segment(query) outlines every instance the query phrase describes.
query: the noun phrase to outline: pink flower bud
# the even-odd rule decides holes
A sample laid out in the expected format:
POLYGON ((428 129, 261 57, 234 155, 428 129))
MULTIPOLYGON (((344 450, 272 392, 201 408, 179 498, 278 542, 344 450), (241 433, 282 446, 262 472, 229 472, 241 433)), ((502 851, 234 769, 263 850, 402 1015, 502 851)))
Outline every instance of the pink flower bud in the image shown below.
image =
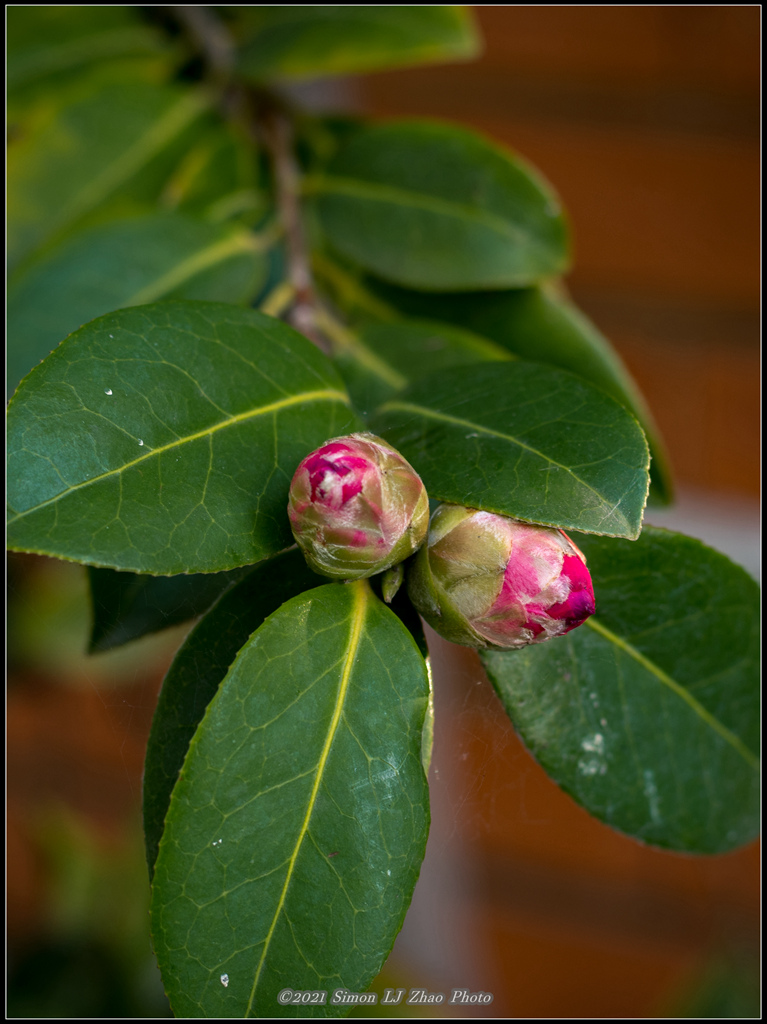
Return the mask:
POLYGON ((428 498, 420 477, 400 454, 380 438, 368 433, 359 433, 331 440, 303 459, 295 473, 290 490, 288 512, 294 537, 313 570, 324 575, 342 579, 353 579, 371 576, 399 563, 416 551, 425 538, 428 526, 428 498))
POLYGON ((446 639, 469 646, 508 649, 541 642, 563 634, 581 624, 595 609, 593 587, 583 554, 562 530, 523 523, 498 514, 443 504, 435 512, 430 523, 428 543, 423 546, 408 573, 408 593, 416 608, 431 626, 446 639))

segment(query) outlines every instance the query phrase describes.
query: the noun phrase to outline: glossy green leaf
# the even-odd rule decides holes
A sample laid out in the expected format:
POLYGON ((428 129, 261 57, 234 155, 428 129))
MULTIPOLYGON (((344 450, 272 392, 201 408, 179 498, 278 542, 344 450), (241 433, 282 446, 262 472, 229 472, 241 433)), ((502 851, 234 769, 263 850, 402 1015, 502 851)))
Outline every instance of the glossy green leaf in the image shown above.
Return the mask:
POLYGON ((649 456, 644 436, 635 419, 613 399, 570 374, 534 363, 514 361, 457 368, 425 379, 383 405, 371 420, 371 429, 391 442, 417 468, 431 498, 475 507, 550 526, 632 538, 638 536, 647 493, 649 456))
POLYGON ((250 568, 243 568, 221 573, 183 574, 172 576, 152 576, 89 566, 88 572, 93 618, 90 646, 91 652, 106 651, 146 635, 186 621, 204 612, 250 568))
POLYGON ((310 179, 306 188, 314 195, 320 224, 331 245, 347 258, 388 281, 414 288, 436 291, 517 287, 562 272, 568 265, 567 229, 559 203, 550 186, 518 156, 463 128, 423 121, 397 121, 368 128, 354 135, 332 161, 326 173, 310 179))
POLYGON ((571 302, 556 293, 553 288, 520 289, 511 291, 457 294, 437 297, 374 283, 375 292, 408 315, 440 318, 460 325, 492 341, 524 359, 549 364, 574 373, 607 392, 632 412, 641 424, 648 439, 652 458, 650 497, 660 504, 669 504, 673 499, 673 484, 666 448, 647 403, 617 352, 591 321, 571 302))
POLYGON ((209 704, 239 651, 264 619, 292 597, 319 584, 322 579, 309 570, 302 554, 295 549, 277 555, 256 565, 238 582, 229 574, 200 577, 174 577, 170 579, 212 580, 217 584, 219 600, 191 632, 178 652, 165 678, 155 712, 147 747, 143 786, 143 811, 146 849, 150 875, 153 870, 171 796, 192 739, 209 704))
MULTIPOLYGON (((434 711, 433 684, 430 657, 422 620, 407 596, 407 588, 401 585, 394 597, 388 603, 388 607, 401 621, 411 635, 425 661, 429 683, 429 699, 422 734, 422 746, 421 757, 423 768, 427 778, 431 764, 434 735, 434 711)), ((370 579, 371 586, 378 597, 383 598, 385 572, 370 579)), ((403 570, 403 583, 404 581, 404 563, 399 564, 403 570)))
POLYGON ((346 331, 336 348, 336 362, 357 408, 366 415, 407 385, 441 370, 488 361, 507 361, 513 357, 503 348, 471 332, 442 323, 412 320, 389 323, 367 323, 355 331, 346 331))
POLYGON ((238 655, 194 736, 170 805, 157 859, 152 892, 153 942, 172 1007, 178 1016, 234 1017, 335 1016, 346 1013, 328 1006, 281 1006, 276 997, 283 988, 365 991, 388 955, 409 904, 425 848, 429 820, 427 786, 421 762, 421 737, 429 695, 425 665, 409 633, 363 581, 323 586, 291 600, 266 620, 238 655))
POLYGON ((261 241, 246 229, 206 223, 180 214, 152 214, 145 217, 100 225, 76 234, 19 273, 8 287, 8 385, 11 392, 22 377, 57 345, 62 338, 85 323, 112 310, 171 297, 238 303, 251 301, 265 281, 267 265, 261 241))
POLYGON ((468 9, 460 6, 256 6, 227 9, 237 15, 234 28, 242 38, 237 69, 246 77, 260 81, 277 78, 302 78, 363 72, 419 64, 467 59, 477 55, 479 40, 468 9))
POLYGON ((161 158, 176 160, 176 146, 211 101, 202 92, 168 85, 161 86, 127 76, 93 75, 57 96, 46 98, 28 112, 8 153, 8 243, 11 267, 45 244, 60 237, 94 211, 119 195, 124 205, 130 196, 147 199, 156 197, 169 170, 161 158))
POLYGON ((596 817, 646 842, 682 851, 716 853, 735 848, 757 836, 760 816, 759 787, 760 715, 759 654, 760 615, 758 586, 741 568, 694 539, 647 526, 635 543, 587 537, 577 539, 590 564, 596 598, 596 614, 564 637, 513 652, 481 652, 482 660, 512 720, 528 747, 555 781, 596 817))
POLYGON ((62 6, 8 5, 7 10, 7 83, 11 92, 33 82, 66 72, 71 72, 92 63, 113 60, 130 55, 155 53, 162 48, 162 41, 158 33, 141 20, 136 9, 126 6, 62 6))
POLYGON ((255 562, 293 543, 286 512, 289 483, 301 458, 329 438, 359 428, 336 370, 313 345, 289 327, 258 312, 215 303, 169 302, 123 310, 98 319, 71 335, 22 382, 9 406, 8 539, 11 547, 119 569, 165 575, 183 572, 215 572, 255 562))

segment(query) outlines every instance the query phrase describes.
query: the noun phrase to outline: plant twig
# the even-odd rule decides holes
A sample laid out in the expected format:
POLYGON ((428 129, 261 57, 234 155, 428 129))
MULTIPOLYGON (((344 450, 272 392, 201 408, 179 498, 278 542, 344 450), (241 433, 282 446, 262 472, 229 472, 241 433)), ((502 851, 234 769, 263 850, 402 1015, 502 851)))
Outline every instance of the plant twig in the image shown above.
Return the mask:
POLYGON ((231 78, 234 66, 235 47, 227 28, 212 10, 203 6, 181 6, 170 6, 171 12, 189 36, 203 57, 211 78, 219 85, 226 85, 231 78))
POLYGON ((204 59, 211 82, 222 88, 224 104, 230 113, 244 121, 248 130, 261 141, 267 151, 273 170, 278 216, 285 234, 287 266, 287 284, 292 291, 293 299, 284 318, 326 353, 330 353, 330 344, 317 325, 318 304, 313 282, 300 209, 300 175, 294 152, 294 136, 291 118, 281 103, 265 91, 253 89, 232 81, 235 59, 235 45, 225 25, 212 9, 199 6, 172 6, 170 10, 187 33, 204 59))
POLYGON ((300 206, 300 175, 294 153, 292 124, 287 114, 274 103, 266 104, 262 102, 258 117, 262 138, 272 163, 278 211, 285 233, 288 281, 293 290, 294 300, 287 317, 288 321, 327 354, 330 350, 327 340, 318 328, 317 317, 318 305, 312 277, 300 206))

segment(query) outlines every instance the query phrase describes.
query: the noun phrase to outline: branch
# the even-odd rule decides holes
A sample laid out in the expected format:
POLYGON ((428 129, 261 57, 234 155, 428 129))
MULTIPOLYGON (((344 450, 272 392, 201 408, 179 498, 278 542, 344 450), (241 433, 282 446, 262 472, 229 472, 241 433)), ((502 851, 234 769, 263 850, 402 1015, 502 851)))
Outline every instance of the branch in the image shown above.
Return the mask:
POLYGON ((292 124, 285 112, 272 104, 262 107, 258 120, 263 141, 271 159, 274 176, 278 213, 285 231, 287 255, 287 275, 294 294, 294 301, 287 317, 289 322, 327 354, 330 350, 326 340, 318 329, 317 318, 317 304, 300 208, 300 174, 294 154, 292 124))
POLYGON ((273 170, 278 215, 285 233, 287 264, 287 282, 294 298, 285 317, 288 322, 317 345, 324 353, 329 354, 330 345, 318 328, 317 319, 318 305, 313 283, 300 208, 300 174, 294 153, 293 126, 288 113, 276 98, 264 91, 249 88, 242 83, 232 82, 235 59, 235 45, 226 27, 211 8, 192 6, 174 6, 170 9, 204 59, 211 81, 222 89, 224 103, 230 112, 243 120, 250 133, 257 136, 267 150, 273 170))
POLYGON ((213 11, 203 6, 171 6, 170 10, 203 57, 211 78, 219 85, 226 85, 231 78, 234 66, 235 49, 233 41, 226 27, 213 11))

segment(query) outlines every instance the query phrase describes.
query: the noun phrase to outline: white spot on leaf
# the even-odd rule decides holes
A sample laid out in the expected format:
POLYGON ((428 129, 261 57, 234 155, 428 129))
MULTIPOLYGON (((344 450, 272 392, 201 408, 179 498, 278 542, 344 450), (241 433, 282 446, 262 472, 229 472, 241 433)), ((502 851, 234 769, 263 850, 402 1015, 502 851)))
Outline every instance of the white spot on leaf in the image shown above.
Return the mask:
POLYGON ((106 390, 105 388, 105 394, 109 396, 110 396, 113 394, 112 389, 107 388, 106 390))
POLYGON ((650 816, 654 823, 660 822, 660 814, 659 797, 653 771, 648 769, 643 772, 644 782, 644 794, 648 801, 650 816))
POLYGON ((223 987, 228 987, 229 982, 229 978, 228 974, 222 974, 220 977, 220 981, 223 987))
POLYGON ((583 750, 589 752, 593 752, 600 755, 604 753, 604 737, 599 733, 595 733, 593 736, 587 737, 583 740, 581 745, 583 750))
POLYGON ((608 769, 604 757, 605 749, 604 738, 601 733, 596 733, 590 736, 585 737, 580 746, 586 755, 578 761, 578 772, 585 776, 604 775, 608 769))

